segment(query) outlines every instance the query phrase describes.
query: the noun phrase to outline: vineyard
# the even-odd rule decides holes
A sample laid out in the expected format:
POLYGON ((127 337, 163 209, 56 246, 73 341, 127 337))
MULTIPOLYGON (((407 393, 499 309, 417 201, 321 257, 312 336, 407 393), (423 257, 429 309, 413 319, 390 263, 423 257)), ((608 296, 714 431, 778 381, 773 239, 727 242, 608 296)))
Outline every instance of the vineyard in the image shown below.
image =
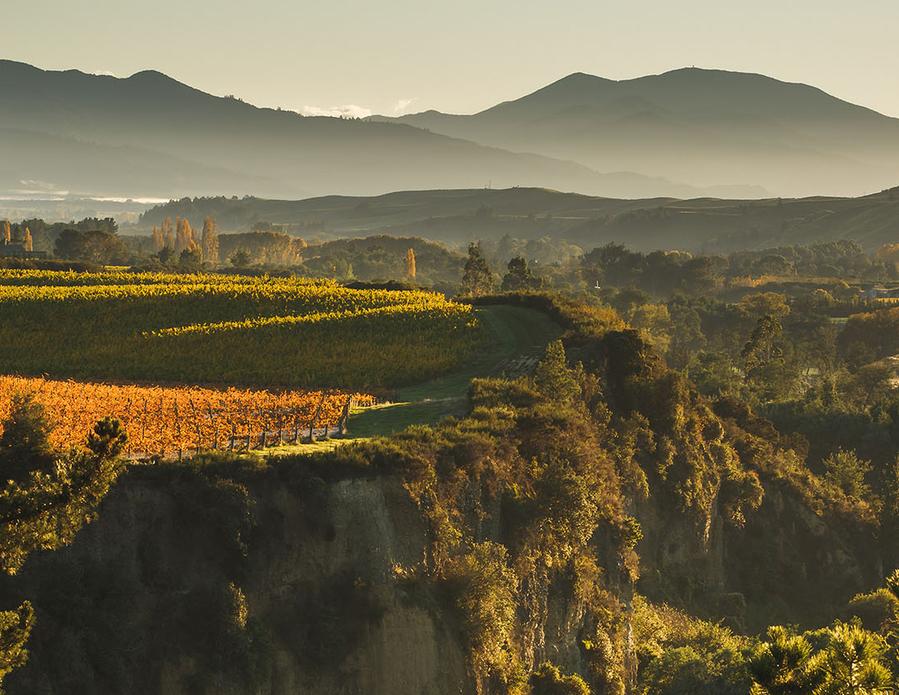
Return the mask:
POLYGON ((141 381, 236 384, 274 388, 338 388, 367 390, 419 381, 453 368, 476 349, 480 340, 479 326, 469 306, 450 302, 441 295, 420 291, 352 290, 330 281, 283 278, 115 272, 87 273, 4 269, 0 274, 0 372, 69 378, 141 381))
POLYGON ((50 442, 57 448, 64 449, 84 443, 87 433, 97 421, 108 415, 119 418, 129 436, 127 453, 131 456, 173 455, 211 449, 250 449, 288 442, 297 442, 313 433, 317 436, 338 425, 346 413, 348 403, 363 406, 374 402, 370 395, 333 392, 279 392, 252 390, 121 385, 0 376, 0 423, 8 415, 13 397, 18 394, 31 396, 44 407, 49 420, 54 426, 50 442))

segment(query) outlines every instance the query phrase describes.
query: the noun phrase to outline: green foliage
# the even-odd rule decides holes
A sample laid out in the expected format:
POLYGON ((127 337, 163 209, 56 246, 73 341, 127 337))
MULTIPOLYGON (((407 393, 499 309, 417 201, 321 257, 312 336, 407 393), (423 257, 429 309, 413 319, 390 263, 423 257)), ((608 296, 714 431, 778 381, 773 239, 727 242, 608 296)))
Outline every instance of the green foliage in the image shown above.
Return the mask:
POLYGON ((633 608, 633 632, 636 654, 638 658, 637 691, 644 695, 732 695, 745 694, 749 686, 749 678, 744 655, 750 641, 722 626, 695 618, 669 606, 652 604, 642 597, 636 596, 633 608))
POLYGON ((553 663, 545 662, 529 677, 529 684, 531 688, 531 695, 590 695, 591 691, 586 682, 578 674, 564 675, 553 663))
POLYGON ((65 229, 57 237, 54 248, 54 255, 59 258, 90 263, 97 265, 124 264, 128 259, 128 253, 122 241, 117 234, 100 230, 85 231, 76 229, 65 229))
POLYGON ((48 426, 41 413, 29 399, 19 399, 9 419, 4 424, 4 438, 0 448, 0 456, 5 464, 21 474, 7 480, 0 491, 0 570, 15 575, 31 552, 40 549, 52 550, 69 544, 83 525, 95 517, 97 506, 121 472, 121 466, 117 459, 124 435, 117 420, 106 418, 98 424, 88 438, 89 452, 73 451, 63 455, 50 451, 47 444, 48 426))
POLYGON ((525 258, 521 256, 515 256, 508 262, 507 269, 508 271, 502 281, 501 288, 503 292, 517 292, 537 290, 541 287, 542 283, 540 279, 534 276, 525 258))
POLYGON ((791 633, 788 629, 781 626, 775 626, 768 629, 767 639, 756 647, 750 657, 748 664, 756 693, 768 695, 787 695, 793 693, 813 693, 824 684, 825 676, 816 666, 813 656, 813 647, 804 636, 791 633))
POLYGON ((538 364, 533 375, 533 382, 536 389, 546 397, 564 403, 570 403, 580 396, 581 390, 574 371, 568 367, 563 343, 557 340, 550 343, 547 347, 543 358, 538 364))
POLYGON ((828 457, 824 462, 825 474, 824 478, 829 483, 837 487, 848 496, 858 498, 866 498, 870 493, 870 489, 864 480, 871 470, 871 465, 869 461, 862 460, 852 451, 846 451, 839 449, 828 457))
POLYGON ((27 643, 35 622, 34 612, 30 603, 26 601, 16 611, 0 611, 0 695, 5 692, 2 687, 4 679, 9 673, 25 664, 28 658, 27 643))
POLYGON ((98 422, 88 436, 86 446, 96 457, 110 459, 118 457, 124 450, 128 440, 128 436, 121 424, 117 419, 107 416, 98 422))
POLYGON ((858 313, 851 316, 839 336, 838 341, 839 351, 851 368, 858 368, 864 365, 899 353, 899 307, 892 307, 867 313, 858 313))
POLYGON ((514 573, 508 565, 507 549, 491 541, 475 544, 472 550, 456 557, 448 564, 445 576, 464 622, 464 633, 472 659, 472 668, 479 681, 483 682, 491 676, 498 676, 506 683, 515 676, 519 667, 514 644, 517 581, 514 573))
POLYGON ((36 471, 49 469, 53 456, 49 440, 51 426, 46 416, 43 406, 28 395, 19 394, 12 398, 10 413, 3 425, 3 431, 0 437, 0 477, 19 480, 36 471))
POLYGON ((468 256, 464 267, 462 281, 460 288, 461 293, 472 296, 478 296, 488 294, 493 290, 495 284, 493 274, 485 258, 480 243, 469 243, 468 256))
POLYGON ((767 639, 754 649, 749 661, 749 667, 753 680, 753 693, 759 695, 785 695, 793 693, 812 693, 823 695, 885 695, 892 692, 893 678, 887 657, 888 645, 880 635, 866 630, 857 623, 844 623, 837 621, 832 627, 800 635, 780 626, 769 628, 767 639))

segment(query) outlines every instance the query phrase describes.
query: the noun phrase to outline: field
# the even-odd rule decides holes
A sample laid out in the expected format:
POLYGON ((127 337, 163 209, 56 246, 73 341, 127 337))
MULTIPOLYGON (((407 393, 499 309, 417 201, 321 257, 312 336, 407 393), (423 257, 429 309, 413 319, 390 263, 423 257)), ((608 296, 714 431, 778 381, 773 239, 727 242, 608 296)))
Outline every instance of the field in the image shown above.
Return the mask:
POLYGON ((273 388, 339 388, 367 390, 417 382, 453 368, 471 354, 480 341, 480 331, 470 307, 450 302, 440 295, 419 291, 351 290, 329 281, 282 278, 204 275, 135 274, 124 272, 90 273, 0 270, 0 373, 67 378, 239 385, 273 388))
POLYGON ((62 450, 84 443, 87 433, 97 421, 108 415, 119 418, 129 436, 128 455, 168 455, 205 449, 242 449, 301 439, 313 425, 316 430, 337 425, 349 400, 358 405, 368 405, 374 400, 367 394, 299 391, 281 392, 235 389, 213 389, 198 387, 159 387, 109 384, 0 376, 0 423, 7 415, 15 394, 29 395, 41 404, 54 427, 50 444, 62 450))

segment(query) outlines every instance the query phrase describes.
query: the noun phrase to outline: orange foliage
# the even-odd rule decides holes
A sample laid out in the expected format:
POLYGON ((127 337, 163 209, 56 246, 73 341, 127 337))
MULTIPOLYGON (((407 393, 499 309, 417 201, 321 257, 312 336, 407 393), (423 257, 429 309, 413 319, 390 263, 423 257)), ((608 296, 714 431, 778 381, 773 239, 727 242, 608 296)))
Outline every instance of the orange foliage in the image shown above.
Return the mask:
POLYGON ((263 390, 217 389, 189 386, 141 386, 0 376, 0 422, 7 416, 13 394, 29 394, 42 404, 55 427, 50 442, 59 449, 83 444, 87 433, 100 418, 109 415, 119 418, 129 435, 129 455, 171 455, 179 451, 195 451, 199 449, 226 449, 233 440, 235 448, 245 447, 249 435, 251 447, 260 446, 263 432, 269 444, 278 441, 279 436, 292 441, 295 434, 306 432, 320 405, 316 428, 336 425, 350 396, 357 405, 370 405, 374 400, 371 395, 339 392, 301 391, 276 392, 263 390))

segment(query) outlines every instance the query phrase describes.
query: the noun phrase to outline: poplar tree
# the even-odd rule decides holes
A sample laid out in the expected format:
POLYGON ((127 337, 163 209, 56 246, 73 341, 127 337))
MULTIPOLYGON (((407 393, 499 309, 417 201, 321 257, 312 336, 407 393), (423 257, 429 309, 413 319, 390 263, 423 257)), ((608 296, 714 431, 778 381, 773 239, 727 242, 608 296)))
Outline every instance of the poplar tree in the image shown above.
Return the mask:
POLYGON ((207 216, 204 220, 201 240, 202 260, 207 263, 218 265, 220 252, 219 247, 219 242, 215 220, 211 216, 207 216))
POLYGON ((410 247, 406 253, 406 274, 409 279, 416 279, 416 259, 414 249, 410 247))
POLYGON ((162 251, 165 246, 165 240, 162 231, 157 227, 153 225, 152 232, 152 238, 153 242, 154 250, 157 254, 162 251))

